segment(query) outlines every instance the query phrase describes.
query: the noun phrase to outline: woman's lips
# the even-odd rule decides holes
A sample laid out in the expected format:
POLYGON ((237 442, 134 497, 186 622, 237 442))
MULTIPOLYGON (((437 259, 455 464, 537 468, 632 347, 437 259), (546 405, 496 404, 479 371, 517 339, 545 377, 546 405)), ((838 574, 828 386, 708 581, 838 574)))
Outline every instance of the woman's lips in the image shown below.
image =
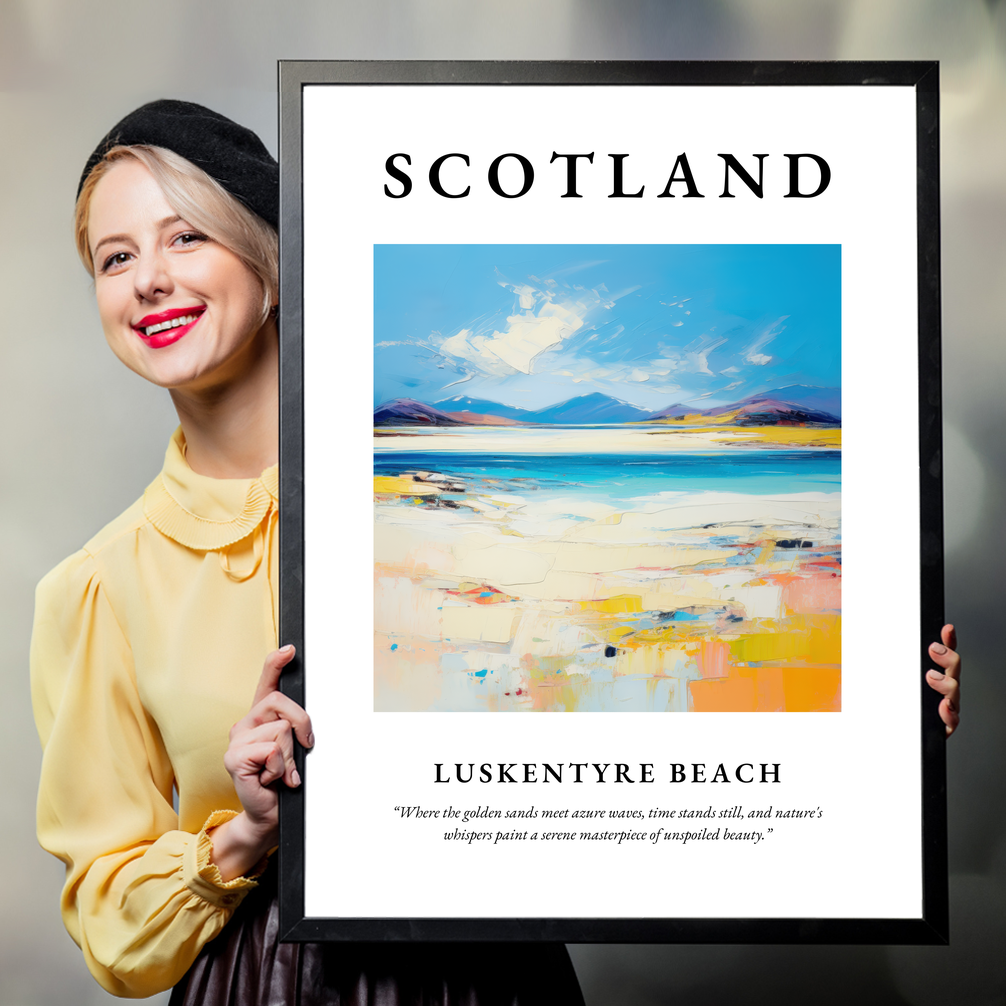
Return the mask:
POLYGON ((161 348, 178 341, 196 324, 205 310, 204 306, 173 309, 146 316, 132 326, 134 331, 151 348, 161 348))

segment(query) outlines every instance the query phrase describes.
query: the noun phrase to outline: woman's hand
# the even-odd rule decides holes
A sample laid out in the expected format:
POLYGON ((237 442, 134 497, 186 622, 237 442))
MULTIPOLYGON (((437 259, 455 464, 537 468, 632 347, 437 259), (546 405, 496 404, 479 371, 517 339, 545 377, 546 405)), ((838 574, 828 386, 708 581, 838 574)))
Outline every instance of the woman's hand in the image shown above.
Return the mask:
POLYGON ((941 643, 932 643, 929 648, 930 657, 944 670, 929 669, 926 676, 928 685, 944 696, 939 706, 939 714, 946 727, 946 736, 950 736, 959 725, 961 659, 957 651, 957 642, 955 628, 949 624, 944 626, 941 632, 941 643))
POLYGON ((213 848, 211 857, 225 881, 244 874, 254 867, 278 840, 278 792, 273 784, 282 779, 288 787, 297 788, 301 781, 294 762, 293 735, 306 747, 313 747, 314 740, 310 718, 303 708, 278 690, 278 682, 283 669, 296 654, 293 645, 269 653, 249 713, 232 727, 224 764, 230 774, 243 809, 242 813, 209 833, 213 848))

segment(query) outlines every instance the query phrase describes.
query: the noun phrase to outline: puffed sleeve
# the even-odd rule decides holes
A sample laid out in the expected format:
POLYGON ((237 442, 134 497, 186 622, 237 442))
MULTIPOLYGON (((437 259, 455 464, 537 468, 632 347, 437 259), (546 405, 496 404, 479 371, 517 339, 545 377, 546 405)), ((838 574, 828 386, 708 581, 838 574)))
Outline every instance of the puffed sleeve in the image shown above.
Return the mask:
POLYGON ((255 881, 242 877, 225 883, 210 860, 211 844, 205 830, 233 817, 233 810, 213 814, 199 834, 180 832, 172 801, 173 772, 156 725, 140 703, 130 647, 100 584, 92 556, 80 551, 51 572, 38 586, 31 652, 32 697, 36 722, 44 750, 37 813, 39 844, 64 862, 67 874, 60 904, 66 928, 83 951, 89 970, 105 989, 118 996, 145 997, 172 987, 185 973, 204 944, 217 935, 255 881))

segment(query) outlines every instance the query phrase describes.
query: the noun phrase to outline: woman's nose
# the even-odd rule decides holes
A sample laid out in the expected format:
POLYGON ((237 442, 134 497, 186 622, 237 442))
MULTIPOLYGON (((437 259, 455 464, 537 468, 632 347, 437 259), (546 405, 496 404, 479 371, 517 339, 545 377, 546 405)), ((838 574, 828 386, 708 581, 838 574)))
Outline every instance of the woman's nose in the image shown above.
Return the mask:
POLYGON ((169 265, 164 255, 158 249, 139 256, 134 272, 134 287, 137 299, 141 301, 154 301, 173 292, 173 282, 170 275, 169 265))

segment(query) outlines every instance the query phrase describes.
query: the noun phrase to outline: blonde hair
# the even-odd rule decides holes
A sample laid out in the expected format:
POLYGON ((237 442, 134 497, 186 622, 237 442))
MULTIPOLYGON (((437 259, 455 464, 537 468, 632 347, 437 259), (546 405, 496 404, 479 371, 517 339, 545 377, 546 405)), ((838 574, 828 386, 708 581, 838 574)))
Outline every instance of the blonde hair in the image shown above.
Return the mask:
POLYGON ((144 145, 112 147, 88 174, 76 202, 74 224, 76 248, 82 262, 93 279, 95 271, 88 239, 90 201, 97 184, 115 162, 129 158, 137 160, 148 169, 162 190, 169 205, 182 219, 237 255, 259 279, 263 288, 263 324, 278 298, 278 236, 275 229, 243 204, 195 164, 166 148, 144 145))

